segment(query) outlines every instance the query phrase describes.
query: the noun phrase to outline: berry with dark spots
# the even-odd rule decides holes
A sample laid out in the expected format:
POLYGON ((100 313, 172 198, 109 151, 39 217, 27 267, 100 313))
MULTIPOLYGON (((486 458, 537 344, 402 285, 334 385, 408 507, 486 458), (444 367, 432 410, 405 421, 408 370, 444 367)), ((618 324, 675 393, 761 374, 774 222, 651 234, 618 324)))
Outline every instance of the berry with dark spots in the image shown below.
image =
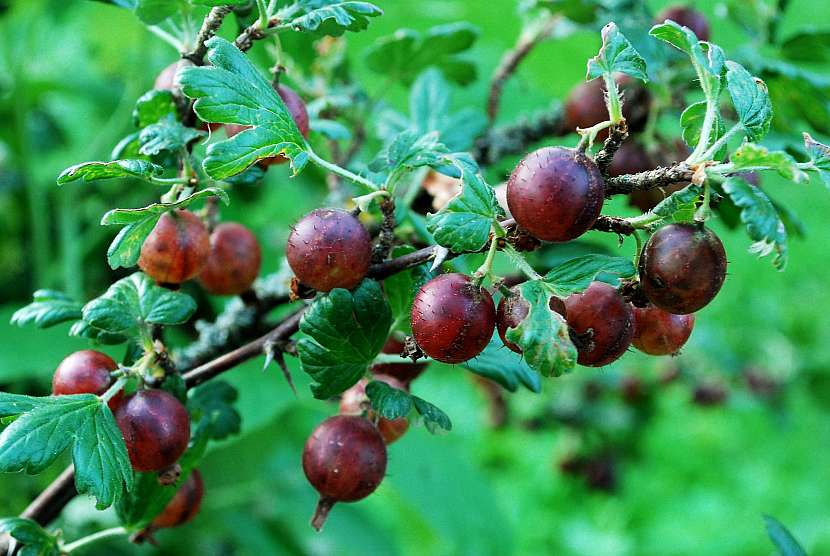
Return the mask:
MULTIPOLYGON (((407 418, 389 419, 377 416, 371 409, 370 402, 365 390, 369 382, 368 378, 363 378, 342 394, 339 409, 340 415, 363 415, 372 422, 376 422, 377 427, 387 445, 393 443, 405 434, 409 427, 409 422, 407 418)), ((407 384, 394 377, 375 373, 373 380, 381 381, 394 388, 405 391, 409 390, 407 384)))
POLYGON ((449 273, 437 277, 424 284, 415 296, 411 312, 411 324, 413 335, 418 345, 426 354, 436 360, 447 363, 459 363, 475 357, 486 347, 494 332, 496 313, 494 303, 488 291, 473 283, 468 276, 457 273, 449 273))
POLYGON ((187 410, 177 399, 166 391, 155 390, 142 390, 127 398, 119 407, 115 415, 117 423, 122 433, 133 468, 139 472, 160 471, 175 463, 186 450, 190 437, 190 420, 187 410))
POLYGON ((700 41, 708 41, 710 37, 710 26, 704 14, 688 6, 678 5, 665 8, 655 19, 656 23, 661 24, 667 20, 671 20, 692 30, 700 41))
POLYGON ((162 511, 152 522, 150 527, 153 529, 170 528, 185 524, 190 521, 198 514, 204 494, 204 484, 201 475, 198 470, 193 470, 189 476, 162 511))
POLYGON ((261 263, 261 249, 256 237, 243 225, 231 222, 219 224, 210 235, 210 252, 207 263, 204 269, 199 275, 198 280, 208 293, 218 295, 237 295, 250 289, 259 274, 261 263))
POLYGON ((659 229, 649 240, 643 250, 639 265, 639 273, 643 291, 647 297, 655 306, 675 314, 690 314, 706 306, 718 293, 725 279, 727 266, 726 254, 719 238, 710 229, 698 224, 670 224, 659 229))
MULTIPOLYGON (((602 78, 578 84, 569 94, 565 104, 565 128, 572 131, 577 128, 586 129, 610 119, 605 101, 606 88, 602 78)), ((622 111, 630 133, 642 131, 645 127, 651 102, 651 96, 647 89, 630 77, 618 74, 615 78, 624 100, 622 111)), ((608 130, 602 130, 597 136, 598 140, 603 141, 608 135, 608 130)))
POLYGON ((154 228, 145 240, 140 252, 139 267, 159 284, 179 284, 198 275, 206 265, 210 251, 210 240, 206 227, 196 215, 186 210, 175 210, 162 215, 154 228))
MULTIPOLYGON (((409 383, 420 375, 427 367, 428 363, 383 363, 374 365, 371 369, 372 373, 379 375, 386 375, 401 381, 405 384, 409 383)), ((382 348, 382 353, 399 355, 403 353, 404 344, 392 336, 390 336, 382 348)))
POLYGON ((677 353, 687 341, 690 336, 694 326, 695 318, 694 314, 682 315, 673 314, 652 305, 644 308, 634 308, 635 333, 631 343, 639 350, 650 355, 669 355, 677 353))
MULTIPOLYGON (((509 328, 516 328, 526 317, 529 311, 529 304, 521 295, 517 286, 511 289, 511 295, 505 295, 501 300, 497 309, 496 324, 499 335, 504 345, 516 353, 522 353, 521 347, 514 343, 506 339, 506 334, 509 328)), ((559 298, 554 296, 550 298, 549 308, 563 316, 566 316, 566 310, 564 302, 559 298)))
POLYGON ((386 444, 378 430, 369 420, 359 416, 338 415, 327 419, 316 428, 305 444, 302 459, 303 470, 310 483, 321 495, 311 523, 318 532, 322 527, 332 506, 338 502, 352 502, 365 498, 379 486, 385 474, 387 462, 386 444))
MULTIPOLYGON (((52 395, 64 395, 88 393, 98 395, 104 394, 115 381, 110 374, 118 368, 117 363, 106 354, 92 350, 82 350, 71 354, 64 359, 55 370, 52 381, 52 395)), ((123 392, 120 392, 109 401, 110 408, 114 410, 118 407, 123 399, 123 392)))
POLYGON ((351 289, 358 285, 366 275, 371 261, 371 237, 356 217, 343 210, 337 209, 316 209, 302 218, 292 230, 289 236, 286 249, 286 257, 291 268, 301 283, 322 292, 327 292, 335 288, 351 289))
POLYGON ((585 338, 584 345, 578 345, 578 363, 585 366, 598 367, 606 365, 621 357, 629 347, 634 332, 632 308, 612 286, 601 282, 593 282, 584 292, 570 295, 565 301, 568 325, 580 336, 585 338))
POLYGON ((574 149, 559 147, 545 147, 532 152, 520 161, 510 176, 507 187, 507 200, 511 213, 519 226, 537 238, 545 241, 560 242, 568 241, 578 237, 590 229, 600 215, 604 199, 604 182, 598 167, 588 156, 574 149))

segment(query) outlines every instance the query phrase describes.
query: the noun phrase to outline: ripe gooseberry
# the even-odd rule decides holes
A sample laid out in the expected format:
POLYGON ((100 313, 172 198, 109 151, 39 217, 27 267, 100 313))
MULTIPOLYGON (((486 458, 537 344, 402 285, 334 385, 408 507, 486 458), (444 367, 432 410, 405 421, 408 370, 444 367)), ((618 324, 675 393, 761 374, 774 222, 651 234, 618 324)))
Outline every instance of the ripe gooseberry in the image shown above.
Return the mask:
POLYGON ((586 335, 591 332, 590 337, 583 346, 578 346, 578 363, 585 366, 598 367, 606 365, 618 359, 629 347, 633 334, 633 317, 632 308, 611 285, 601 282, 593 282, 584 292, 571 295, 565 299, 568 325, 579 335, 586 335))
POLYGON ((631 343, 639 350, 650 355, 669 355, 677 353, 690 337, 694 324, 695 318, 694 314, 682 315, 676 315, 654 306, 648 306, 644 308, 634 307, 634 335, 631 343))
POLYGON ((217 226, 210 235, 210 252, 207 263, 203 270, 198 277, 198 281, 209 293, 217 295, 237 295, 249 290, 259 273, 261 262, 261 249, 255 236, 244 226, 237 223, 227 222, 217 226))
POLYGON ((185 210, 175 210, 163 214, 142 245, 138 263, 140 268, 159 284, 179 284, 199 274, 207 263, 210 247, 209 235, 202 221, 192 212, 185 210))
POLYGON ((122 433, 133 468, 138 471, 159 471, 175 463, 186 449, 190 438, 190 419, 187 411, 180 401, 166 391, 155 390, 141 390, 126 399, 119 407, 115 415, 117 423, 122 433))
POLYGON ((198 514, 204 493, 204 484, 199 470, 193 470, 187 479, 181 486, 159 515, 154 518, 150 525, 151 529, 171 528, 184 524, 190 521, 198 514))
MULTIPOLYGON (((427 363, 382 363, 372 366, 371 371, 377 375, 385 375, 397 379, 406 385, 416 378, 425 370, 428 365, 427 363)), ((382 353, 400 355, 403 351, 405 345, 394 337, 394 336, 390 336, 387 340, 382 349, 382 353)))
MULTIPOLYGON (((572 89, 567 98, 565 105, 565 129, 572 130, 578 128, 585 129, 609 119, 609 115, 605 100, 606 89, 602 79, 595 79, 591 81, 581 83, 572 89)), ((648 119, 648 113, 651 102, 651 96, 647 89, 628 76, 617 74, 615 80, 625 100, 622 111, 623 116, 626 120, 629 132, 633 133, 643 130, 648 119)), ((596 137, 601 141, 608 137, 608 130, 602 130, 596 137)))
POLYGON ((655 19, 655 22, 659 24, 669 20, 673 21, 692 30, 700 41, 708 41, 710 37, 710 26, 705 16, 700 12, 688 6, 678 5, 665 8, 655 19))
MULTIPOLYGON (((389 419, 377 416, 370 408, 369 400, 365 390, 369 382, 368 378, 363 378, 342 394, 339 409, 341 415, 365 415, 371 422, 375 422, 378 429, 387 445, 393 443, 406 433, 409 427, 409 422, 407 418, 389 419)), ((381 381, 394 388, 405 391, 409 390, 408 385, 394 377, 375 373, 373 380, 381 381)))
POLYGON ((301 283, 322 292, 327 292, 334 288, 343 288, 350 289, 358 285, 366 275, 371 261, 371 238, 357 218, 346 211, 338 209, 316 209, 305 216, 294 226, 289 236, 286 249, 286 257, 291 268, 301 283))
MULTIPOLYGON (((518 290, 518 287, 513 287, 509 295, 503 296, 497 308, 496 321, 497 330, 504 345, 516 353, 522 353, 521 347, 505 338, 508 328, 516 328, 525 318, 529 311, 529 304, 521 295, 518 290)), ((563 301, 557 297, 551 297, 549 304, 549 308, 563 316, 566 316, 566 309, 563 301)))
POLYGON ((724 282, 727 266, 726 254, 719 238, 710 230, 702 225, 682 223, 668 225, 661 228, 650 238, 643 250, 639 265, 639 274, 643 291, 648 299, 656 306, 674 314, 687 314, 695 312, 707 305, 716 295, 724 282))
POLYGON ((486 346, 493 335, 495 324, 495 306, 490 293, 474 283, 468 276, 457 273, 449 273, 434 278, 422 286, 414 298, 411 313, 411 328, 416 342, 427 355, 439 361, 447 363, 460 363, 478 355, 486 346))
POLYGON ((332 506, 338 502, 351 502, 365 498, 377 488, 385 475, 387 460, 386 444, 376 427, 369 420, 358 416, 339 415, 327 419, 316 428, 305 444, 302 459, 303 470, 310 484, 319 492, 320 496, 311 524, 317 531, 321 529, 332 506))
POLYGON ((596 164, 586 155, 578 150, 559 147, 545 147, 532 152, 520 161, 510 176, 507 187, 507 200, 511 213, 519 226, 538 239, 555 242, 569 241, 585 233, 595 222, 600 214, 604 199, 604 181, 596 164))
MULTIPOLYGON (((52 395, 63 395, 88 393, 98 395, 104 394, 115 381, 110 374, 118 368, 117 363, 106 354, 92 350, 82 350, 73 353, 66 357, 55 370, 52 381, 52 395)), ((123 392, 118 392, 109 402, 109 407, 114 411, 120 404, 123 399, 123 392)))

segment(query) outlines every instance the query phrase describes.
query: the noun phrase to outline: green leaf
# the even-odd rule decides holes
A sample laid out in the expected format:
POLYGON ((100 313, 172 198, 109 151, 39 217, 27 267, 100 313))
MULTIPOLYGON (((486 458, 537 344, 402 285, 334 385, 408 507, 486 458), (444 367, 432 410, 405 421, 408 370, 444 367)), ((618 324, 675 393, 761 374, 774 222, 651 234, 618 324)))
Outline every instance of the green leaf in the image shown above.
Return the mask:
POLYGON ((577 350, 570 339, 568 326, 564 318, 558 313, 550 309, 549 305, 553 295, 550 288, 539 280, 531 280, 519 285, 519 293, 529 306, 528 315, 514 328, 508 328, 505 335, 507 339, 522 348, 522 354, 530 367, 544 376, 559 376, 572 370, 576 366, 577 350))
POLYGON ((740 177, 731 176, 721 185, 724 191, 741 210, 740 216, 750 238, 756 242, 750 248, 750 252, 756 253, 761 257, 765 256, 774 250, 776 255, 772 262, 777 269, 783 270, 787 261, 787 236, 785 226, 774 206, 763 192, 740 177))
POLYGON ((382 172, 388 175, 401 174, 416 168, 426 166, 439 166, 445 161, 448 150, 438 139, 438 132, 431 132, 421 136, 413 130, 404 130, 390 144, 381 151, 369 167, 373 172, 382 172))
POLYGON ((281 25, 281 27, 290 28, 296 31, 312 33, 316 36, 340 36, 346 31, 357 32, 365 30, 369 24, 369 18, 382 15, 383 11, 375 5, 368 2, 356 1, 344 1, 331 3, 312 10, 281 25))
MULTIPOLYGON (((409 318, 413 300, 420 287, 435 276, 434 272, 430 270, 430 264, 423 264, 395 274, 383 280, 383 289, 388 299, 394 322, 405 331, 409 329, 409 318)), ((396 258, 415 251, 414 247, 406 246, 396 246, 391 253, 391 257, 396 258)))
POLYGON ((215 196, 219 198, 226 206, 229 202, 229 198, 227 192, 217 187, 211 187, 200 190, 185 198, 175 202, 169 203, 156 203, 137 209, 113 209, 109 211, 102 217, 101 225, 122 225, 131 224, 143 221, 150 215, 155 215, 158 219, 163 213, 178 209, 184 209, 196 201, 215 196))
POLYGON ((400 29, 392 35, 380 38, 366 53, 366 63, 370 69, 389 78, 402 81, 407 84, 425 69, 432 66, 438 68, 446 78, 462 85, 470 84, 476 77, 475 66, 470 62, 458 58, 457 54, 468 50, 478 37, 478 29, 467 23, 461 22, 433 27, 423 34, 409 29, 400 29))
POLYGON ((314 396, 319 399, 326 399, 344 391, 356 383, 366 371, 385 343, 392 321, 391 311, 379 283, 366 278, 353 292, 338 288, 316 299, 303 316, 300 327, 305 336, 297 342, 297 349, 302 369, 314 379, 311 389, 314 396))
POLYGON ((417 396, 411 395, 411 399, 413 403, 415 410, 419 415, 424 425, 430 433, 435 434, 449 432, 452 428, 452 424, 448 416, 436 406, 428 402, 417 396))
POLYGON ((365 391, 374 412, 384 418, 392 420, 407 417, 413 408, 413 400, 409 393, 405 391, 391 386, 384 381, 372 380, 366 387, 365 391))
POLYGON ((194 418, 197 430, 203 430, 212 439, 221 440, 240 432, 241 416, 233 405, 238 399, 238 391, 226 381, 211 381, 189 392, 187 405, 194 418))
POLYGON ((602 45, 597 55, 588 61, 587 75, 586 80, 590 81, 604 75, 612 75, 616 72, 624 73, 646 82, 648 81, 645 61, 627 39, 619 30, 615 23, 611 22, 604 26, 601 32, 602 40, 602 45))
POLYGON ((177 117, 178 111, 174 96, 171 91, 154 89, 147 92, 138 99, 132 113, 133 121, 137 127, 142 128, 155 123, 170 116, 177 117))
POLYGON ((163 168, 146 160, 136 159, 127 159, 108 162, 87 162, 72 166, 64 170, 57 178, 57 184, 60 185, 81 179, 88 181, 125 177, 135 177, 148 179, 160 176, 163 172, 163 168))
MULTIPOLYGON (((631 261, 625 258, 598 254, 590 254, 571 259, 562 263, 548 272, 544 278, 544 282, 549 285, 557 296, 564 297, 584 291, 594 281, 599 280, 614 286, 619 285, 620 279, 632 277, 636 274, 636 269, 631 261)), ((534 291, 530 292, 534 300, 538 299, 538 292, 534 291)), ((529 297, 525 296, 526 300, 531 301, 529 297)))
POLYGON ((457 253, 479 251, 487 244, 493 226, 502 213, 497 202, 493 188, 485 182, 475 162, 465 156, 451 156, 446 161, 453 164, 461 171, 462 191, 437 213, 427 215, 426 223, 428 231, 432 234, 438 244, 457 253))
POLYGON ((706 81, 700 84, 713 98, 717 98, 720 91, 720 80, 725 61, 725 56, 721 48, 713 44, 699 41, 692 30, 668 19, 666 22, 653 26, 648 33, 654 37, 668 43, 688 55, 701 74, 701 78, 706 81))
POLYGON ((819 29, 806 29, 799 32, 783 41, 781 45, 781 52, 782 56, 791 60, 802 62, 825 63, 830 61, 830 53, 828 53, 827 46, 830 42, 830 31, 819 29))
POLYGON ((260 159, 271 157, 282 153, 290 158, 294 172, 299 172, 307 161, 306 143, 284 103, 272 86, 259 72, 240 50, 225 39, 214 37, 206 42, 208 49, 207 58, 211 65, 206 67, 187 67, 180 72, 180 81, 184 95, 195 99, 194 110, 203 121, 249 126, 249 128, 226 140, 209 145, 203 165, 205 170, 212 178, 221 180, 240 173, 260 159))
POLYGON ((702 192, 702 187, 695 185, 690 185, 685 188, 672 194, 668 197, 657 204, 649 213, 659 216, 663 219, 675 222, 689 222, 693 220, 697 202, 702 192))
POLYGON ((476 357, 459 364, 469 371, 492 380, 511 392, 515 392, 520 384, 529 390, 536 393, 541 392, 541 384, 540 375, 531 369, 520 355, 505 348, 498 335, 494 334, 490 341, 483 351, 476 357))
POLYGON ((769 130, 773 113, 768 91, 763 81, 754 77, 739 64, 731 61, 726 61, 726 68, 727 87, 738 116, 739 121, 742 125, 749 140, 754 141, 760 140, 769 130))
MULTIPOLYGON (((696 147, 700 139, 701 130, 707 109, 707 105, 706 101, 701 101, 691 105, 684 110, 680 118, 680 123, 682 130, 682 136, 685 143, 692 148, 696 147)), ((725 134, 726 130, 724 121, 720 113, 716 113, 710 139, 713 143, 725 134)), ((726 156, 727 145, 724 145, 713 157, 718 160, 723 160, 726 156)))
POLYGON ((12 315, 11 324, 22 326, 33 324, 39 328, 47 328, 61 323, 80 319, 82 305, 60 291, 42 289, 34 292, 32 303, 18 310, 12 315))
POLYGON ((803 133, 805 147, 810 158, 818 173, 820 178, 825 185, 830 189, 830 147, 815 140, 807 132, 803 133))
POLYGON ((83 319, 91 326, 112 333, 123 333, 139 327, 144 324, 176 325, 186 322, 196 310, 196 304, 190 296, 158 286, 143 273, 137 272, 114 283, 102 296, 89 302, 83 309, 83 319))
POLYGON ((180 122, 176 120, 174 115, 169 115, 157 123, 151 124, 142 129, 139 136, 140 148, 138 153, 148 156, 154 156, 163 151, 174 152, 180 151, 193 141, 205 136, 204 132, 185 126, 180 122))
POLYGON ((97 498, 97 508, 102 509, 111 505, 132 487, 133 475, 126 449, 120 431, 108 406, 97 396, 90 394, 69 395, 35 399, 0 392, 0 413, 4 416, 20 414, 0 435, 0 472, 41 473, 72 445, 76 487, 81 494, 91 494, 97 498))
POLYGON ((127 341, 128 337, 122 334, 107 332, 97 328, 93 327, 83 320, 79 320, 73 324, 69 332, 70 336, 79 337, 89 339, 96 343, 107 345, 115 345, 123 343, 127 341))
POLYGON ((176 14, 181 8, 187 5, 183 0, 135 0, 135 13, 142 22, 148 25, 155 25, 176 14))
POLYGON ((33 520, 18 517, 0 518, 0 533, 7 533, 22 544, 24 548, 18 552, 22 556, 60 556, 61 553, 59 549, 58 540, 57 536, 51 534, 33 520))
POLYGON ((752 143, 745 143, 730 156, 730 162, 736 171, 746 170, 750 171, 765 167, 769 167, 777 172, 783 177, 796 183, 804 182, 808 175, 799 168, 795 159, 784 151, 770 151, 766 148, 752 143))
POLYGON ((776 547, 780 556, 807 556, 807 553, 787 528, 783 524, 773 517, 768 515, 763 516, 765 523, 767 532, 770 539, 776 547))

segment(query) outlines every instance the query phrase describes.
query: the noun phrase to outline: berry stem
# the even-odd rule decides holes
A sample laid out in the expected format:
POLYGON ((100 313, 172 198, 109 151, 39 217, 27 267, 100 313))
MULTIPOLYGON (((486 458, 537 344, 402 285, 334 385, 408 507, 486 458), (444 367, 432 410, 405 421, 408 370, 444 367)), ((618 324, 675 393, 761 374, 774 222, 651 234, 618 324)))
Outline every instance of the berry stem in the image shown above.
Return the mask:
POLYGON ((319 166, 339 176, 343 177, 364 188, 368 193, 377 192, 380 188, 377 184, 344 168, 323 159, 309 148, 306 152, 310 160, 319 166))
POLYGON ((69 554, 79 549, 112 537, 127 535, 128 531, 123 527, 115 527, 108 529, 102 530, 77 540, 71 543, 64 545, 61 552, 63 554, 69 554))
POLYGON ((475 272, 473 278, 474 283, 478 284, 479 286, 485 277, 491 274, 492 266, 495 256, 495 254, 498 249, 498 242, 495 237, 495 234, 491 234, 490 246, 487 253, 485 260, 479 268, 475 272))
POLYGON ((335 500, 322 496, 319 499, 319 500, 311 520, 311 525, 317 532, 321 531, 330 511, 336 502, 335 500))
POLYGON ((102 394, 101 394, 100 398, 104 404, 107 404, 118 392, 122 390, 128 380, 128 377, 124 376, 118 379, 102 394))

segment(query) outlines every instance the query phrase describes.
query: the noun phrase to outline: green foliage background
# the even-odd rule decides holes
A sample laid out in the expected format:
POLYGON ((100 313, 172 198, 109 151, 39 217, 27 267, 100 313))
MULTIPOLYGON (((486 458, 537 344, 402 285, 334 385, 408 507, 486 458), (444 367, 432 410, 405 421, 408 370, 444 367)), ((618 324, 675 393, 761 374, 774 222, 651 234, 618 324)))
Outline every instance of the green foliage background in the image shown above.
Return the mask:
MULTIPOLYGON (((828 468, 830 463, 830 295, 825 274, 830 254, 827 227, 830 197, 818 183, 795 186, 769 174, 762 184, 805 221, 806 239, 792 241, 789 268, 781 274, 748 252, 746 236, 714 222, 729 252, 730 273, 721 295, 699 315, 691 342, 678 360, 649 359, 635 352, 606 369, 580 369, 568 376, 544 381, 541 397, 525 391, 509 396, 511 426, 497 431, 487 426, 487 401, 465 371, 435 364, 412 390, 448 412, 455 426, 448 436, 434 437, 416 427, 390 449, 389 476, 375 495, 358 504, 337 506, 323 534, 314 534, 307 522, 316 499, 300 468, 301 445, 314 425, 337 409, 310 397, 307 377, 294 369, 300 395, 294 398, 278 371, 261 372, 261 361, 250 362, 226 376, 239 390, 244 434, 214 446, 203 464, 207 493, 199 518, 181 529, 159 532, 160 547, 133 547, 120 540, 96 546, 94 554, 254 554, 421 555, 589 554, 613 556, 710 554, 739 555, 772 553, 760 516, 766 512, 782 519, 811 554, 830 553, 828 468), (626 375, 653 377, 675 363, 693 377, 728 382, 731 394, 726 406, 704 408, 691 404, 689 386, 678 382, 659 390, 650 420, 640 427, 637 415, 617 400, 601 404, 597 421, 627 448, 619 468, 619 489, 611 494, 588 490, 583 483, 559 473, 556 462, 576 444, 572 430, 555 423, 535 430, 520 423, 577 402, 588 378, 613 387, 626 375), (741 373, 748 367, 759 367, 785 385, 781 397, 767 403, 747 391, 741 373)), ((142 206, 157 192, 120 183, 53 185, 58 172, 77 161, 107 158, 112 145, 129 131, 133 102, 178 54, 147 32, 129 12, 95 2, 0 0, 0 389, 46 395, 54 368, 67 353, 87 346, 60 327, 44 331, 8 326, 8 318, 39 287, 58 287, 81 299, 100 294, 118 274, 108 270, 104 253, 114 231, 97 225, 102 213, 115 206, 142 206)), ((363 66, 361 52, 376 38, 402 27, 424 30, 439 23, 467 20, 479 27, 482 34, 471 54, 484 78, 454 94, 457 107, 485 104, 487 78, 516 37, 520 24, 513 0, 397 0, 378 3, 386 12, 366 32, 348 36, 355 71, 371 92, 388 86, 363 66)), ((313 168, 291 180, 285 166, 272 168, 261 188, 237 188, 222 218, 248 223, 264 244, 264 272, 276 271, 290 224, 325 196, 324 177, 313 168)), ((600 34, 587 32, 539 45, 505 89, 500 122, 546 107, 584 77, 585 61, 596 53, 600 34)), ((17 514, 63 466, 39 477, 0 476, 0 515, 17 514)), ((70 540, 116 521, 111 512, 98 513, 90 500, 75 500, 59 523, 70 540)), ((715 41, 729 52, 746 43, 746 36, 725 18, 714 1, 693 3, 709 15, 715 41)), ((816 0, 792 0, 782 33, 830 19, 830 4, 816 0)), ((406 90, 394 85, 385 98, 392 106, 406 107, 406 90)), ((615 239, 590 233, 585 241, 616 251, 615 239)), ((608 214, 632 213, 617 199, 606 208, 608 214)), ((253 56, 264 61, 266 52, 258 45, 253 56)))

